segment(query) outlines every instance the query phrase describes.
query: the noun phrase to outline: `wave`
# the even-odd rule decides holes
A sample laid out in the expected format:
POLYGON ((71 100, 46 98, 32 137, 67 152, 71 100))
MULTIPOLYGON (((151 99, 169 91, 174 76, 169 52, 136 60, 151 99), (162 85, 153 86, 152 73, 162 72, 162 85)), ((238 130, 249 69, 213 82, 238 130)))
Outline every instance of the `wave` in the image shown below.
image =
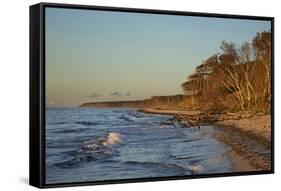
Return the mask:
POLYGON ((202 165, 198 164, 194 165, 190 165, 184 168, 187 170, 188 170, 193 174, 198 174, 203 173, 204 169, 204 167, 202 165))
POLYGON ((177 160, 191 160, 197 157, 195 156, 184 155, 180 155, 178 156, 170 156, 173 158, 177 160))
POLYGON ((85 121, 79 121, 74 123, 76 124, 88 126, 93 126, 101 124, 97 122, 85 121))
POLYGON ((174 164, 165 163, 161 162, 157 162, 141 161, 125 161, 127 162, 123 162, 123 164, 128 165, 135 165, 150 166, 161 166, 165 167, 165 166, 167 167, 172 166, 179 167, 178 165, 174 164))
POLYGON ((64 168, 74 167, 78 164, 82 162, 89 162, 94 160, 98 160, 110 158, 115 153, 113 150, 113 145, 116 145, 122 143, 124 137, 125 136, 115 132, 111 132, 107 134, 107 136, 96 139, 93 139, 85 142, 81 145, 79 150, 75 151, 75 153, 74 154, 72 150, 70 156, 72 156, 71 159, 57 163, 54 165, 64 168))
POLYGON ((102 144, 107 145, 120 144, 122 141, 122 139, 124 136, 118 133, 117 133, 112 132, 108 134, 106 142, 105 142, 102 144))
POLYGON ((184 142, 188 143, 189 142, 199 141, 202 140, 198 138, 194 138, 192 139, 182 140, 182 142, 184 142))
POLYGON ((54 125, 60 125, 67 124, 67 122, 52 122, 47 124, 54 125))
POLYGON ((122 143, 122 140, 124 136, 118 133, 114 132, 110 132, 105 138, 101 138, 88 141, 85 142, 81 147, 83 151, 91 152, 92 151, 94 152, 102 150, 106 148, 106 146, 108 146, 122 143))
POLYGON ((149 171, 153 171, 153 172, 158 174, 159 172, 159 176, 161 174, 168 174, 185 175, 185 174, 190 171, 179 165, 171 163, 160 162, 138 161, 126 161, 128 162, 123 162, 122 165, 128 165, 130 169, 149 169, 149 171))
POLYGON ((131 111, 133 112, 129 112, 129 116, 130 115, 136 118, 141 118, 145 117, 144 114, 136 111, 131 111))
POLYGON ((127 122, 130 122, 135 121, 133 119, 127 116, 123 115, 118 118, 127 122))
POLYGON ((109 158, 111 156, 110 153, 106 154, 105 153, 102 155, 84 155, 80 154, 73 157, 71 159, 56 163, 54 165, 59 167, 62 168, 74 168, 83 163, 84 162, 89 162, 98 160, 105 159, 109 158))
POLYGON ((65 128, 63 129, 58 129, 53 131, 56 133, 78 133, 83 132, 87 130, 89 130, 89 128, 79 128, 69 129, 65 128))
POLYGON ((184 172, 188 171, 192 174, 198 174, 203 173, 205 169, 202 165, 198 164, 190 165, 184 167, 176 164, 170 163, 157 162, 153 162, 143 161, 144 162, 138 161, 129 161, 121 163, 124 165, 131 165, 135 167, 138 166, 140 166, 144 168, 154 168, 156 167, 160 169, 172 169, 176 171, 179 171, 184 172))

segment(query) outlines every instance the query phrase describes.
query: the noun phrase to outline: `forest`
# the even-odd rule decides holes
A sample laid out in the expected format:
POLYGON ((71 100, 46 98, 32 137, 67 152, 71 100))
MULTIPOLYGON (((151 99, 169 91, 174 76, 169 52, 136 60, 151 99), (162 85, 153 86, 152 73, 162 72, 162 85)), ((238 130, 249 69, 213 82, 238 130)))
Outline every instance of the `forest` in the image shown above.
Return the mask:
POLYGON ((223 41, 220 46, 221 52, 220 54, 214 54, 201 64, 197 66, 193 74, 189 75, 186 82, 181 85, 185 94, 189 97, 190 100, 189 105, 195 107, 203 107, 209 110, 228 110, 232 111, 255 110, 267 110, 270 108, 271 98, 271 32, 257 33, 250 43, 246 42, 239 46, 232 42, 223 41))

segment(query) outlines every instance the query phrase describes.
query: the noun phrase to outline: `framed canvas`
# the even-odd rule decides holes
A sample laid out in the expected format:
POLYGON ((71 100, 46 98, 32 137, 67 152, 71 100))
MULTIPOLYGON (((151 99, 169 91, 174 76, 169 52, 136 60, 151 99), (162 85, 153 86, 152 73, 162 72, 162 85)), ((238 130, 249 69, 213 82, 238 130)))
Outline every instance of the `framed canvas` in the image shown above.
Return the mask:
POLYGON ((200 13, 173 11, 44 3, 30 6, 30 184, 40 188, 97 184, 120 183, 245 175, 274 173, 274 18, 270 17, 200 13))

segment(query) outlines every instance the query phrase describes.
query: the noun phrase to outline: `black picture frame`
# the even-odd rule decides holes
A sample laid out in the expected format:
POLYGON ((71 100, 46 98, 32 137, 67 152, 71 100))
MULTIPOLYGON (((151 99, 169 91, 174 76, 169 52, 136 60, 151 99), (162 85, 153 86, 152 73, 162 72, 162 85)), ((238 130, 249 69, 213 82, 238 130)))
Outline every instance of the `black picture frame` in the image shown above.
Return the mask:
POLYGON ((72 186, 95 185, 105 184, 128 183, 154 181, 176 180, 181 179, 206 178, 216 177, 237 176, 248 175, 269 174, 274 173, 274 18, 272 17, 251 16, 245 15, 218 14, 212 13, 201 13, 165 10, 141 9, 132 8, 114 7, 95 6, 67 4, 45 3, 41 3, 30 6, 30 86, 30 131, 29 138, 30 145, 29 150, 29 181, 30 185, 40 188, 47 188, 72 186), (203 17, 226 18, 269 21, 271 22, 272 46, 272 59, 271 68, 272 72, 271 79, 271 93, 272 97, 271 102, 271 164, 271 170, 265 171, 237 172, 212 174, 195 175, 171 177, 148 178, 111 180, 103 181, 77 182, 53 184, 46 184, 45 179, 45 106, 46 108, 45 99, 45 10, 47 7, 71 9, 92 10, 97 10, 121 12, 144 13, 170 15, 195 16, 203 17))

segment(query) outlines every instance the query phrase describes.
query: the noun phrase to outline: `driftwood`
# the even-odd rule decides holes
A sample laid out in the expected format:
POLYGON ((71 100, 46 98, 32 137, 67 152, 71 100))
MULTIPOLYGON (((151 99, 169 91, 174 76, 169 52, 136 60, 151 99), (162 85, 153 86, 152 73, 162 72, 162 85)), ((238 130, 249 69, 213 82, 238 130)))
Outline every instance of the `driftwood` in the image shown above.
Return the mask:
POLYGON ((190 116, 177 116, 173 118, 175 119, 173 120, 177 121, 180 126, 180 127, 185 128, 194 127, 198 127, 199 129, 201 128, 200 124, 201 122, 200 118, 197 117, 197 118, 193 116, 192 117, 190 116))
POLYGON ((178 115, 170 119, 171 121, 176 122, 183 128, 196 127, 201 128, 200 124, 205 123, 210 123, 219 121, 230 120, 237 120, 251 117, 253 115, 250 113, 202 113, 198 115, 178 115))

